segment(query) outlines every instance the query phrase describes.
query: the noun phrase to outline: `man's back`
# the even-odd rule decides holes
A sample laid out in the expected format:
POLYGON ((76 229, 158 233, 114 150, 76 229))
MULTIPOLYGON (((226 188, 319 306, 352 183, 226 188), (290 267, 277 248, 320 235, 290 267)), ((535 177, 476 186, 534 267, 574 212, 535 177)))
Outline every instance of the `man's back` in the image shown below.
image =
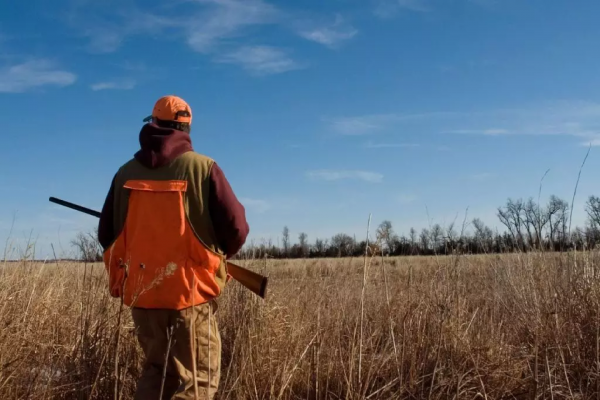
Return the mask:
MULTIPOLYGON (((159 193, 172 192, 181 197, 181 201, 172 202, 172 207, 182 207, 185 218, 179 221, 179 229, 184 231, 178 241, 191 240, 189 245, 196 245, 207 250, 204 258, 213 257, 212 252, 228 257, 238 252, 249 232, 244 209, 237 200, 221 169, 212 158, 194 152, 188 134, 147 124, 140 132, 141 149, 134 158, 123 165, 115 175, 107 201, 104 207, 99 232, 102 245, 106 248, 118 243, 119 234, 123 243, 132 230, 125 230, 133 212, 144 217, 135 222, 139 224, 145 221, 145 235, 152 235, 156 241, 158 235, 162 235, 159 242, 171 242, 172 233, 162 232, 161 226, 171 226, 175 222, 160 218, 167 211, 158 204, 135 203, 138 207, 143 206, 147 209, 132 209, 131 195, 135 194, 144 199, 156 199, 159 193), (185 187, 176 191, 163 185, 183 183, 185 187), (184 239, 183 234, 191 234, 190 239, 184 239), (151 223, 155 223, 155 229, 151 230, 151 223)), ((118 259, 130 258, 129 272, 130 276, 137 273, 138 264, 144 264, 146 275, 157 272, 155 268, 165 268, 165 265, 155 266, 141 261, 160 251, 158 247, 150 248, 144 245, 133 249, 131 242, 128 249, 113 246, 112 262, 107 261, 113 269, 111 287, 120 283, 124 280, 119 273, 118 259), (131 261, 131 255, 146 252, 145 258, 140 256, 131 261)), ((219 265, 214 272, 214 287, 201 297, 217 297, 224 286, 226 279, 225 263, 219 260, 219 265)), ((139 240, 149 242, 149 238, 138 236, 139 240)), ((204 282, 212 287, 213 282, 204 282)))
POLYGON ((144 370, 138 384, 135 399, 157 398, 165 370, 163 398, 193 399, 197 393, 202 398, 213 397, 218 387, 220 376, 221 340, 215 316, 216 306, 215 299, 220 296, 227 280, 226 259, 236 254, 244 243, 249 231, 244 208, 238 201, 222 171, 212 158, 193 152, 190 131, 192 117, 189 105, 178 96, 165 96, 156 102, 149 123, 143 126, 139 135, 140 149, 132 159, 119 168, 113 179, 103 207, 98 228, 99 240, 104 249, 104 262, 109 275, 109 291, 115 297, 122 297, 125 304, 131 307, 138 340, 145 354, 144 370), (173 341, 174 345, 169 352, 169 360, 165 361, 165 353, 173 341))

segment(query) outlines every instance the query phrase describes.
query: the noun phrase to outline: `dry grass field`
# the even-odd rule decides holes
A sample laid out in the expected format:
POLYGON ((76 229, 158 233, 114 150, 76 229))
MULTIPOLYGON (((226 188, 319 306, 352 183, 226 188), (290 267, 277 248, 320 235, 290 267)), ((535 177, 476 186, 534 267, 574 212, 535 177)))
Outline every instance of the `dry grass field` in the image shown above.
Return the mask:
MULTIPOLYGON (((478 256, 347 259, 319 259, 284 261, 246 261, 240 263, 270 276, 269 291, 265 302, 233 281, 220 301, 218 316, 224 345, 220 399, 600 399, 600 287, 598 281, 599 254, 590 253, 539 253, 478 256)), ((0 266, 0 399, 96 399, 131 398, 141 359, 127 309, 121 310, 122 321, 119 326, 120 303, 107 295, 102 264, 10 263, 0 266)))

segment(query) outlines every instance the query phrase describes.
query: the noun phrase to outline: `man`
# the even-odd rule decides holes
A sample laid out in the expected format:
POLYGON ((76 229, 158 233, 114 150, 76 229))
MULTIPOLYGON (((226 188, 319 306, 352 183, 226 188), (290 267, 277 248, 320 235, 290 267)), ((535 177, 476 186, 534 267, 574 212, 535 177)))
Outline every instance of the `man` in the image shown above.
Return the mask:
POLYGON ((249 231, 244 208, 237 199, 222 171, 213 159, 194 152, 190 135, 193 112, 188 104, 178 96, 165 96, 158 100, 139 135, 140 148, 132 159, 119 168, 113 179, 103 207, 99 223, 99 240, 104 249, 104 261, 109 277, 109 289, 112 296, 120 298, 131 309, 138 339, 145 356, 144 368, 137 388, 136 399, 212 399, 219 385, 221 357, 221 339, 215 318, 216 301, 228 281, 226 259, 236 254, 244 244, 249 231), (167 352, 166 379, 162 379, 167 352))

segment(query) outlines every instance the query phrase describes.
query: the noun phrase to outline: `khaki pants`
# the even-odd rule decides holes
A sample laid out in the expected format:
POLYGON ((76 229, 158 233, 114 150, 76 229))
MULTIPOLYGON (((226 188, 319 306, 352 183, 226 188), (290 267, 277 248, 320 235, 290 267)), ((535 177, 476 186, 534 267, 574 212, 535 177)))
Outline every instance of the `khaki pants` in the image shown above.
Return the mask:
POLYGON ((132 308, 132 314, 138 340, 144 352, 145 360, 142 375, 138 383, 135 400, 158 400, 162 388, 162 400, 194 399, 193 354, 195 353, 197 369, 196 378, 198 389, 198 400, 213 399, 219 385, 221 361, 221 340, 215 316, 216 303, 212 302, 178 311, 173 310, 132 308), (167 360, 164 382, 163 381, 163 369, 167 360), (195 328, 195 341, 192 336, 192 328, 195 328), (169 335, 172 339, 169 348, 169 335), (169 351, 167 359, 167 348, 169 351))

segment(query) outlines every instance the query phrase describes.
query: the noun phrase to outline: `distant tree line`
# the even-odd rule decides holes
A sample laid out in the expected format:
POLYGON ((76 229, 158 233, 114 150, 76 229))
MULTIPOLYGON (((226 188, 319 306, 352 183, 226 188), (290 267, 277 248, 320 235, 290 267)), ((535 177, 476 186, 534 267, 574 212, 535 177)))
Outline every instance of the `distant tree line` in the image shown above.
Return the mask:
MULTIPOLYGON (((553 195, 545 205, 538 204, 532 197, 527 200, 509 198, 505 205, 498 207, 496 215, 504 228, 502 232, 494 231, 478 218, 474 218, 467 223, 458 225, 454 222, 444 227, 437 223, 419 232, 412 227, 406 235, 397 235, 389 219, 380 223, 369 246, 369 253, 397 256, 410 255, 425 255, 463 253, 472 254, 541 251, 566 251, 574 249, 591 249, 600 243, 600 197, 590 196, 585 203, 587 218, 584 227, 570 227, 571 208, 568 202, 553 195)), ((251 243, 245 246, 238 256, 242 258, 317 258, 359 256, 363 255, 367 244, 365 240, 359 241, 346 233, 339 233, 330 238, 316 238, 311 244, 306 233, 300 233, 296 244, 291 244, 288 226, 283 228, 281 246, 276 245, 270 240, 259 244, 251 243)))
MULTIPOLYGON (((504 228, 502 232, 494 231, 478 218, 474 218, 467 223, 458 225, 454 222, 444 227, 437 223, 419 232, 412 227, 406 235, 397 235, 390 220, 382 221, 374 232, 374 236, 369 245, 369 254, 382 254, 391 256, 449 254, 459 253, 476 254, 490 253, 525 252, 536 250, 565 251, 576 249, 593 249, 600 241, 600 197, 590 195, 585 204, 587 218, 583 227, 570 227, 571 208, 568 202, 553 195, 545 205, 539 205, 532 197, 527 200, 509 198, 503 206, 497 208, 496 215, 504 228)), ((320 258, 362 256, 365 252, 367 243, 345 233, 339 233, 330 238, 317 238, 311 243, 306 233, 299 233, 297 242, 292 245, 288 226, 284 226, 280 246, 266 240, 260 244, 248 243, 237 256, 241 258, 320 258)), ((102 261, 102 250, 95 233, 81 233, 71 242, 78 254, 79 259, 89 261, 102 261)))

